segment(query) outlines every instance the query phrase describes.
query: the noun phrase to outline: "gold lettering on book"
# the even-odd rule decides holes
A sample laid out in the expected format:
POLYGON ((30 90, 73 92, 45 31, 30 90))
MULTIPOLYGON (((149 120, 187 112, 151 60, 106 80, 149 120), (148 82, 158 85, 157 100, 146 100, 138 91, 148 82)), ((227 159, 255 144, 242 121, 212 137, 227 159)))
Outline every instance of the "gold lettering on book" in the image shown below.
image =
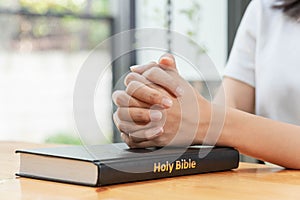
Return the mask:
POLYGON ((185 160, 187 159, 180 159, 182 160, 178 160, 172 163, 169 163, 169 161, 164 162, 166 163, 156 162, 154 163, 153 172, 156 173, 163 172, 167 172, 172 173, 173 169, 177 170, 192 169, 196 168, 196 161, 195 161, 191 159, 185 160), (175 164, 175 169, 174 167, 175 164))
POLYGON ((176 168, 175 168, 176 170, 187 169, 191 169, 196 168, 196 161, 194 161, 190 159, 189 158, 187 162, 185 159, 181 159, 180 161, 176 161, 176 168))
POLYGON ((162 172, 169 171, 167 172, 172 173, 174 165, 174 163, 169 163, 167 160, 166 163, 162 163, 158 162, 159 163, 154 163, 154 168, 153 172, 155 173, 158 172, 162 172))

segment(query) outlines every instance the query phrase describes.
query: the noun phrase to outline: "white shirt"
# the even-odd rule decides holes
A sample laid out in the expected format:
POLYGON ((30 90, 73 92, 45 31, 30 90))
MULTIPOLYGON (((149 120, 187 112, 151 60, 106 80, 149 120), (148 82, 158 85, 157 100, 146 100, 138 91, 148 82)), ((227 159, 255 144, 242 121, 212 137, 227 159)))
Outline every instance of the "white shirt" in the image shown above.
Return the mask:
POLYGON ((255 114, 276 120, 294 124, 300 125, 300 24, 287 16, 280 10, 270 8, 274 4, 275 0, 252 0, 244 16, 236 36, 232 51, 223 75, 239 80, 252 86, 255 88, 255 114))

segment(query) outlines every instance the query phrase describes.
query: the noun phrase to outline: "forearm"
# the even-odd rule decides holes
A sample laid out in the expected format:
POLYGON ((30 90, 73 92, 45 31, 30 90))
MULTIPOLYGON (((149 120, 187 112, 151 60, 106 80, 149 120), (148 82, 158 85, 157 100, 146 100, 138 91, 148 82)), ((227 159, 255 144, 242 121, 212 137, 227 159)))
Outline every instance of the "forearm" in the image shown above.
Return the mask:
POLYGON ((234 147, 242 153, 259 159, 290 168, 300 169, 300 157, 295 155, 300 152, 300 127, 285 123, 275 121, 234 109, 228 107, 226 115, 224 126, 219 142, 219 143, 234 147))
POLYGON ((253 87, 242 82, 231 78, 225 77, 214 99, 214 103, 221 105, 225 105, 229 107, 234 108, 245 111, 249 113, 254 113, 255 107, 255 90, 253 87))

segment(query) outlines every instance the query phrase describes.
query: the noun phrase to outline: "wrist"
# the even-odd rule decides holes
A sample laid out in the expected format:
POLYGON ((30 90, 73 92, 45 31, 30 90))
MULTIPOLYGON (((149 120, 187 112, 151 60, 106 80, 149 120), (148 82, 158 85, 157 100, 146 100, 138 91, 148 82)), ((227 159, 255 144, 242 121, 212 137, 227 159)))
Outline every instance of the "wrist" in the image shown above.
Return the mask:
POLYGON ((220 144, 225 146, 229 146, 238 149, 240 144, 240 132, 242 132, 242 126, 246 123, 247 119, 244 118, 243 111, 238 110, 230 107, 226 107, 226 112, 224 124, 222 132, 222 136, 220 140, 220 144))
POLYGON ((208 101, 204 107, 202 103, 201 109, 197 135, 195 139, 195 144, 202 144, 222 146, 229 146, 234 147, 236 146, 232 136, 235 124, 234 115, 235 117, 235 109, 230 108, 223 105, 214 104, 209 102, 208 101))
POLYGON ((194 140, 194 144, 210 144, 211 142, 211 141, 207 134, 210 129, 211 125, 212 117, 213 104, 205 99, 201 96, 199 96, 198 99, 198 111, 199 115, 198 120, 198 125, 197 132, 196 136, 194 140))

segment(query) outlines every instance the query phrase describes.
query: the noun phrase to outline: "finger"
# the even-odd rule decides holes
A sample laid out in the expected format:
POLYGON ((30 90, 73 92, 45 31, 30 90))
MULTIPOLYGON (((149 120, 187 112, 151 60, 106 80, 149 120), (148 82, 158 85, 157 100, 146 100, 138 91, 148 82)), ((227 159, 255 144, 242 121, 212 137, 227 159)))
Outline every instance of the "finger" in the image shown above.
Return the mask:
POLYGON ((138 100, 130 96, 124 91, 117 90, 119 91, 115 91, 112 95, 113 102, 119 107, 136 107, 145 108, 149 108, 152 106, 148 104, 138 100))
POLYGON ((153 110, 141 108, 118 108, 116 112, 117 114, 119 119, 123 121, 136 122, 141 122, 148 123, 151 121, 159 121, 162 119, 163 115, 161 111, 157 110, 153 110))
POLYGON ((126 134, 122 133, 121 132, 121 137, 124 142, 131 148, 143 148, 154 147, 156 146, 153 140, 136 140, 132 137, 126 134))
POLYGON ((151 105, 161 105, 166 108, 167 108, 171 107, 173 103, 171 99, 159 91, 155 89, 151 88, 144 84, 137 81, 133 81, 131 82, 130 82, 126 89, 127 94, 141 101, 151 105))
POLYGON ((135 65, 130 67, 130 69, 131 71, 136 73, 141 74, 145 71, 153 67, 154 66, 158 66, 158 63, 154 61, 151 62, 145 65, 135 65))
POLYGON ((131 81, 137 81, 145 84, 146 85, 154 84, 152 83, 143 76, 137 73, 133 72, 132 72, 128 74, 125 78, 124 82, 127 87, 128 85, 131 81))
POLYGON ((115 112, 113 115, 113 120, 116 127, 120 130, 118 127, 120 122, 120 120, 115 112))
POLYGON ((165 71, 162 69, 158 67, 152 67, 152 68, 144 72, 143 75, 144 76, 150 81, 164 88, 177 97, 179 97, 183 95, 184 94, 184 90, 180 86, 178 82, 175 78, 170 75, 165 71))
POLYGON ((135 138, 130 135, 131 134, 121 133, 121 137, 124 142, 129 146, 134 143, 139 143, 145 141, 147 141, 147 139, 143 138, 135 138))
POLYGON ((164 54, 164 55, 160 57, 159 61, 159 65, 162 69, 169 70, 175 70, 177 72, 176 62, 175 59, 173 55, 169 53, 168 53, 164 54))
POLYGON ((130 135, 123 133, 121 133, 121 137, 124 142, 131 148, 137 148, 134 146, 139 143, 148 141, 147 139, 143 139, 131 137, 130 135))
POLYGON ((152 62, 146 65, 137 65, 130 67, 131 71, 134 72, 141 74, 143 73, 152 67, 159 65, 162 69, 169 70, 173 70, 177 72, 176 62, 174 56, 172 54, 168 53, 167 53, 160 57, 158 65, 156 62, 152 62))
POLYGON ((113 118, 116 126, 120 131, 121 132, 128 134, 138 131, 142 130, 151 129, 157 126, 159 126, 160 123, 158 122, 152 122, 145 125, 140 125, 134 122, 124 121, 119 118, 116 112, 113 114, 113 118))
POLYGON ((144 130, 140 130, 129 134, 129 136, 133 141, 134 142, 140 142, 144 141, 151 140, 157 137, 163 133, 163 128, 161 127, 155 127, 153 128, 144 130))
POLYGON ((128 74, 125 79, 125 85, 128 86, 130 82, 135 81, 141 82, 142 83, 150 87, 150 88, 157 89, 159 88, 162 89, 155 84, 151 82, 144 76, 134 72, 132 72, 128 74))

